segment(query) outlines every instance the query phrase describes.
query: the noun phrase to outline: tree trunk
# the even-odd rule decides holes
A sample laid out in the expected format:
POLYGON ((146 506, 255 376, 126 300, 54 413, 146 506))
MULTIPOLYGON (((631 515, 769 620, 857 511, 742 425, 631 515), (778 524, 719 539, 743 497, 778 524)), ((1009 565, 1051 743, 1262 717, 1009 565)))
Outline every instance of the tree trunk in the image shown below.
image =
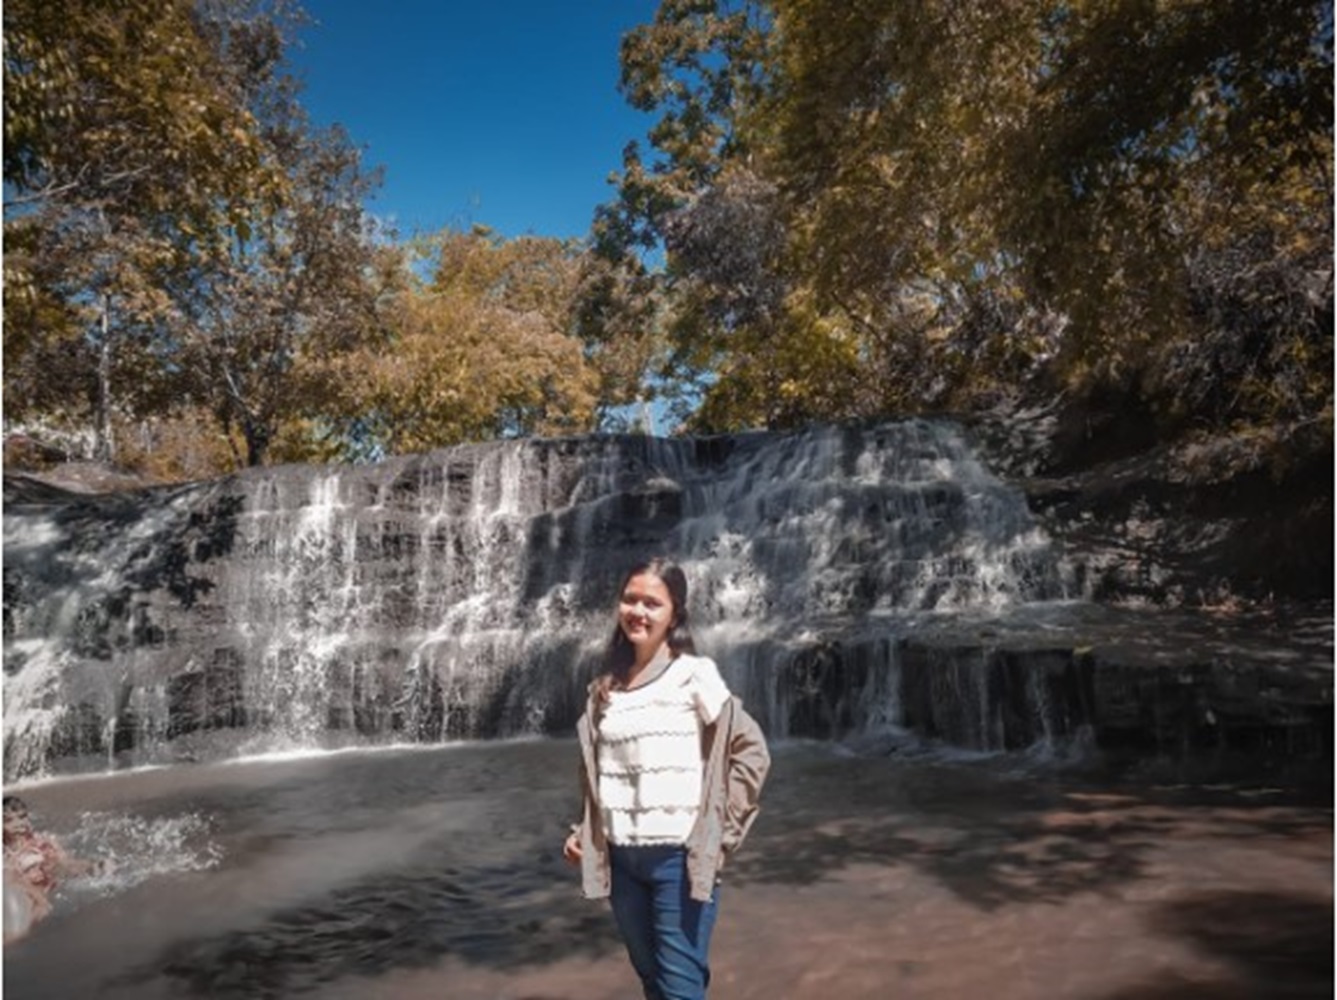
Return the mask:
POLYGON ((99 359, 97 373, 97 393, 95 405, 95 429, 94 458, 100 462, 111 463, 114 459, 114 447, 111 417, 112 398, 111 391, 112 348, 110 333, 110 295, 104 294, 101 298, 99 359))
POLYGON ((270 442, 270 431, 268 427, 258 422, 246 420, 243 427, 247 451, 246 461, 248 467, 257 467, 263 465, 270 442))

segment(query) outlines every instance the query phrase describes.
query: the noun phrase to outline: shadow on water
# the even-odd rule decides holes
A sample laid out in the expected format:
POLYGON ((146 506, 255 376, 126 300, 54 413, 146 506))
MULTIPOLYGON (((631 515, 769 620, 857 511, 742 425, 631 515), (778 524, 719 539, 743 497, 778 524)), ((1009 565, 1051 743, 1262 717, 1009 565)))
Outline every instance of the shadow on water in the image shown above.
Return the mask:
POLYGON ((1174 975, 1109 994, 1099 1000, 1256 1000, 1261 997, 1292 1000, 1333 996, 1334 967, 1333 949, 1334 923, 1332 899, 1312 896, 1251 891, 1217 891, 1189 894, 1160 906, 1150 920, 1156 932, 1188 940, 1200 950, 1226 962, 1236 974, 1228 980, 1188 981, 1174 975))
POLYGON ((276 998, 319 992, 340 979, 379 977, 398 970, 426 969, 453 958, 474 966, 506 971, 581 956, 597 959, 622 949, 605 907, 580 900, 577 877, 558 857, 562 826, 574 796, 568 781, 575 770, 574 743, 504 746, 495 753, 479 747, 401 757, 354 756, 292 763, 292 771, 262 786, 192 789, 187 800, 159 801, 151 809, 184 809, 225 817, 229 863, 255 896, 267 894, 265 859, 291 849, 320 854, 344 838, 359 838, 359 851, 383 849, 386 856, 349 878, 339 877, 336 860, 319 888, 296 901, 254 915, 231 927, 181 937, 160 947, 152 957, 104 981, 106 988, 146 994, 168 982, 171 997, 276 998), (431 831, 408 851, 394 837, 415 824, 431 831))
POLYGON ((429 968, 450 957, 502 970, 544 964, 579 954, 598 958, 621 948, 610 920, 601 909, 573 907, 569 883, 553 889, 553 875, 547 863, 484 869, 443 867, 427 862, 336 889, 318 902, 279 911, 257 927, 175 944, 151 963, 119 977, 113 985, 131 987, 166 978, 178 984, 174 994, 229 998, 272 998, 296 995, 351 976, 371 978, 404 968, 429 968))
POLYGON ((1081 892, 1106 893, 1149 876, 1149 857, 1166 843, 1185 836, 1236 841, 1267 841, 1331 835, 1331 809, 1314 807, 1305 795, 1225 785, 1148 787, 995 773, 988 768, 923 767, 905 771, 888 783, 884 764, 847 759, 830 762, 845 773, 824 784, 843 790, 846 808, 826 798, 822 773, 814 768, 797 781, 774 783, 756 840, 729 870, 732 881, 808 885, 857 865, 909 866, 925 874, 965 902, 987 911, 1011 904, 1056 903, 1081 892))

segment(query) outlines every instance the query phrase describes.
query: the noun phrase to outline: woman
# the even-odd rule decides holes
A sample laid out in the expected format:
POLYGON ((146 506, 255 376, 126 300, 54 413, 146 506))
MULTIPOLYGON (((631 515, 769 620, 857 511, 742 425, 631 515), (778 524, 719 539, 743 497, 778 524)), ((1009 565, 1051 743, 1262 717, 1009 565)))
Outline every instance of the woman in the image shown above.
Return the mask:
POLYGON ((99 864, 70 856, 54 837, 37 833, 33 826, 27 805, 19 796, 3 796, 3 828, 5 915, 4 941, 8 943, 25 935, 33 924, 49 915, 52 909, 51 896, 61 879, 88 874, 99 869, 99 864))
POLYGON ((770 761, 763 734, 730 693, 712 659, 696 655, 688 627, 686 578, 681 568, 660 558, 635 566, 624 581, 603 673, 591 684, 588 706, 577 725, 582 751, 583 818, 567 838, 562 852, 569 863, 581 866, 584 895, 608 899, 645 997, 655 1000, 698 1000, 706 995, 709 978, 708 947, 718 908, 718 875, 727 857, 739 848, 756 814, 759 795, 770 761))

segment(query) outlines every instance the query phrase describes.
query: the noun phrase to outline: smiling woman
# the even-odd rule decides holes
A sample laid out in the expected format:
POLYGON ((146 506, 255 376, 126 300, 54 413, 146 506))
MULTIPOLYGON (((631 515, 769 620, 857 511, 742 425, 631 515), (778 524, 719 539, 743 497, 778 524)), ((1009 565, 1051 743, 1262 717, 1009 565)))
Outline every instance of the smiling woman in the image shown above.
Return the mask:
POLYGON ((662 645, 668 632, 676 623, 675 603, 666 584, 651 574, 642 574, 631 579, 621 595, 619 607, 619 631, 631 644, 636 654, 623 684, 628 689, 647 683, 652 678, 647 676, 650 660, 662 645))
POLYGON ((740 846, 754 817, 770 759, 763 734, 726 687, 714 660, 697 655, 688 627, 687 582, 682 568, 661 558, 633 566, 622 586, 604 674, 591 685, 589 705, 577 727, 582 746, 584 816, 567 838, 563 852, 569 863, 581 865, 584 894, 590 898, 608 898, 626 949, 647 997, 680 1000, 704 999, 710 979, 709 944, 718 909, 719 875, 726 858, 740 846))
POLYGON ((660 560, 653 560, 627 578, 619 599, 619 618, 610 643, 611 670, 608 675, 604 695, 614 686, 626 690, 643 685, 658 675, 650 667, 662 648, 666 647, 665 667, 670 657, 695 652, 694 643, 687 628, 686 581, 682 569, 660 560))

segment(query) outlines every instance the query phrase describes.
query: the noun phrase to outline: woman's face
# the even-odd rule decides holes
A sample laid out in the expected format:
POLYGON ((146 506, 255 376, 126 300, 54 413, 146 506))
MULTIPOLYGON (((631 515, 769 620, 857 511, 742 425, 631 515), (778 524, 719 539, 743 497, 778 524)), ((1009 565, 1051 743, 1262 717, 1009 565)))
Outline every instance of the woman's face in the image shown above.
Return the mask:
POLYGON ((675 611, 669 590, 662 580, 648 572, 631 577, 624 588, 619 603, 619 624, 628 640, 638 648, 656 649, 664 640, 674 620, 675 611))
POLYGON ((26 836, 32 832, 32 826, 30 818, 26 811, 14 810, 6 810, 3 814, 3 832, 6 840, 26 836))

